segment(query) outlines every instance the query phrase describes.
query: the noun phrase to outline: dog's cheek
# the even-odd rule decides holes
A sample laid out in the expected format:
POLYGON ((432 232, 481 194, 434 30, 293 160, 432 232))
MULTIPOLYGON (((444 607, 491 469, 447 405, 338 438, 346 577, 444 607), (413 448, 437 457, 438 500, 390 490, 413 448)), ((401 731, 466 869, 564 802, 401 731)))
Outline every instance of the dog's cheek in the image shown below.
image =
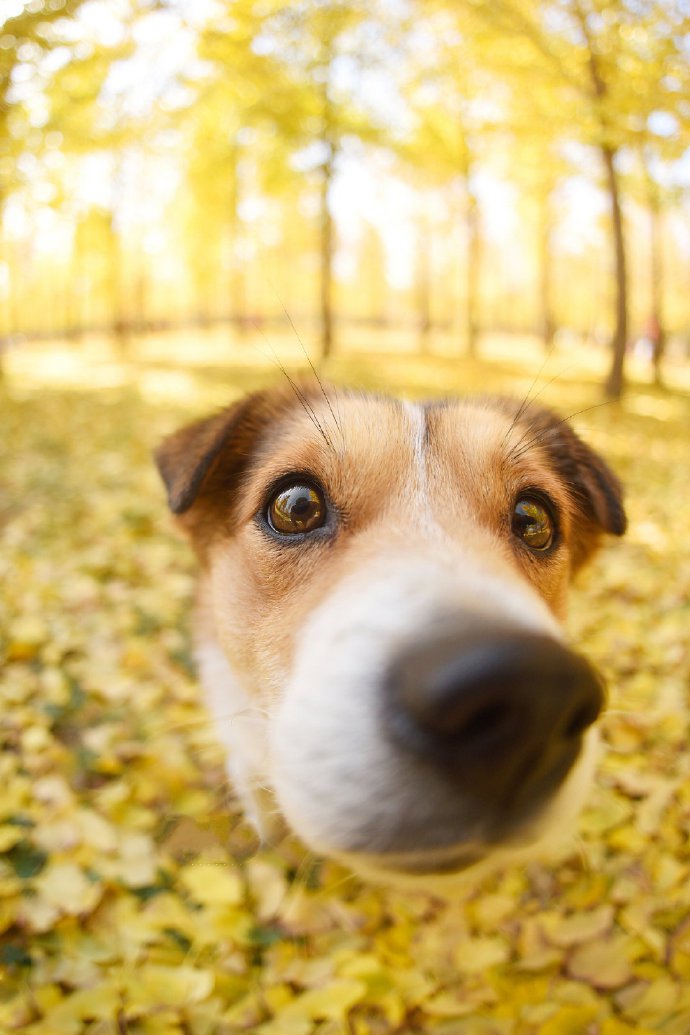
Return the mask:
POLYGON ((319 570, 318 557, 301 557, 287 547, 282 555, 272 544, 266 545, 258 531, 250 526, 231 539, 218 544, 212 552, 209 567, 213 618, 218 639, 248 691, 263 702, 272 703, 279 701, 284 691, 287 676, 293 667, 295 646, 299 631, 327 588, 322 584, 327 573, 319 570))
POLYGON ((274 682, 269 647, 274 647, 276 636, 268 642, 261 636, 262 622, 262 602, 239 542, 233 540, 216 545, 210 560, 207 579, 207 595, 214 632, 234 671, 248 694, 258 696, 270 695, 274 682))
POLYGON ((328 853, 349 848, 363 839, 362 828, 369 826, 368 809, 377 810, 390 793, 386 778, 385 746, 381 738, 376 715, 376 674, 382 662, 367 630, 338 628, 338 608, 329 604, 297 636, 295 665, 288 675, 286 688, 270 724, 271 781, 283 812, 291 826, 313 849, 328 853))
POLYGON ((569 535, 563 546, 553 556, 545 559, 539 556, 526 555, 524 549, 520 548, 519 566, 521 571, 560 622, 564 621, 566 615, 568 590, 572 567, 572 548, 569 535))

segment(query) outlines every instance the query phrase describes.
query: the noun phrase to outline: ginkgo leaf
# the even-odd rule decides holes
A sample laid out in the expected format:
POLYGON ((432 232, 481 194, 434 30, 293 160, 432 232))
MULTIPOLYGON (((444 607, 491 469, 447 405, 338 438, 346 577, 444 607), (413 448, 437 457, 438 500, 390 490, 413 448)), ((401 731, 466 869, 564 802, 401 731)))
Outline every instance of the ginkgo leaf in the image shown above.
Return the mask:
POLYGON ((476 937, 464 940, 460 943, 455 953, 455 963, 460 971, 467 974, 475 974, 483 972, 487 968, 504 962, 509 958, 510 950, 508 945, 503 939, 496 937, 476 937))
POLYGON ((70 862, 56 863, 50 865, 36 878, 35 887, 40 898, 47 904, 65 913, 76 915, 89 912, 93 909, 103 893, 102 887, 96 882, 90 881, 80 867, 70 862))
POLYGON ((136 1009, 154 1008, 160 1005, 171 1006, 188 1004, 203 1001, 211 994, 214 984, 213 974, 206 970, 198 970, 189 966, 182 965, 169 968, 146 963, 136 971, 124 974, 122 986, 124 998, 129 1007, 136 1009))
MULTIPOLYGON (((0 786, 0 1031, 13 1035, 109 1035, 117 1027, 151 1035, 251 1032, 268 1035, 388 1035, 391 1031, 454 1035, 683 1035, 690 1033, 690 862, 687 849, 688 610, 690 571, 685 556, 690 509, 686 481, 690 406, 682 392, 668 394, 671 417, 644 419, 633 409, 665 402, 648 386, 631 383, 627 404, 609 420, 606 409, 592 411, 591 439, 626 477, 631 513, 630 535, 594 561, 571 596, 568 637, 606 673, 611 701, 600 723, 604 744, 594 790, 559 862, 534 861, 462 886, 450 899, 360 879, 339 865, 316 858, 294 837, 272 847, 259 844, 228 795, 224 759, 194 675, 190 627, 195 569, 183 542, 170 535, 148 450, 165 432, 222 402, 228 385, 185 370, 188 399, 155 403, 157 372, 135 362, 129 374, 141 392, 110 388, 34 392, 35 352, 26 344, 27 373, 17 397, 3 396, 0 411, 3 446, 0 593, 0 786), (21 508, 5 524, 5 481, 21 508)), ((498 357, 470 372, 457 360, 391 359, 376 378, 396 370, 411 395, 485 389, 484 380, 525 393, 539 368, 528 349, 516 352, 530 377, 517 377, 498 357)), ((563 379, 571 410, 590 406, 591 382, 563 379)), ((245 375, 261 383, 265 376, 244 357, 245 375)), ((169 341, 146 344, 165 359, 169 341)), ((363 364, 356 377, 374 377, 363 364)))
POLYGON ((577 979, 590 982, 594 987, 606 989, 618 988, 632 979, 632 940, 625 935, 617 934, 605 940, 584 943, 578 946, 570 957, 568 964, 569 972, 577 979))
POLYGON ((238 904, 241 900, 243 893, 243 886, 240 877, 227 865, 208 863, 198 863, 186 866, 180 873, 180 879, 182 884, 197 902, 204 905, 217 906, 229 906, 238 904))
POLYGON ((592 1007, 564 1006, 557 1010, 549 1020, 539 1027, 537 1035, 583 1035, 588 1029, 597 1016, 598 1010, 592 1007))
POLYGON ((366 993, 366 986, 363 982, 350 979, 335 979, 322 988, 308 990, 290 1001, 280 1012, 279 1016, 281 1020, 289 1021, 297 1019, 319 1020, 328 1019, 343 1021, 351 1007, 363 999, 366 993))
POLYGON ((549 941, 556 946, 567 947, 591 940, 602 936, 611 929, 614 917, 614 909, 609 905, 603 905, 594 910, 556 919, 552 917, 547 929, 549 941))

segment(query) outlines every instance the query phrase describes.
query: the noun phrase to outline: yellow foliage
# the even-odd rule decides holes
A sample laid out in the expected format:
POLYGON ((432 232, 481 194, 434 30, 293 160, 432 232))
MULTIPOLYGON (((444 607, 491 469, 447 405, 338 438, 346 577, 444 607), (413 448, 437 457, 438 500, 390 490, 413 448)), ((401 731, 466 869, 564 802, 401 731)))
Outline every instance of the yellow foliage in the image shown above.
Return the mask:
POLYGON ((206 863, 192 864, 183 869, 180 874, 181 883, 199 904, 211 906, 236 905, 241 899, 243 890, 240 878, 225 866, 206 863))
MULTIPOLYGON (((132 391, 33 392, 28 386, 0 405, 0 434, 8 448, 2 474, 15 508, 8 516, 0 503, 2 605, 0 706, 0 1030, 28 1035, 110 1035, 115 1032, 207 1035, 318 1035, 412 1033, 443 1035, 684 1035, 690 1033, 690 906, 687 760, 690 572, 687 466, 690 400, 678 391, 663 417, 643 415, 652 390, 638 385, 616 411, 596 410, 588 416, 589 438, 610 457, 628 486, 631 535, 596 561, 573 595, 570 634, 607 674, 612 700, 602 725, 606 749, 573 852, 554 868, 535 863, 491 878, 451 903, 367 885, 332 863, 320 864, 289 838, 277 849, 260 848, 226 795, 221 754, 201 705, 190 661, 189 620, 194 570, 185 545, 171 534, 148 451, 162 433, 219 398, 221 385, 194 374, 197 394, 173 412, 132 391)), ((419 391, 491 386, 526 391, 538 368, 520 378, 498 362, 466 368, 455 362, 389 359, 375 369, 359 359, 349 376, 419 391)), ((572 411, 592 403, 592 387, 586 380, 566 380, 561 388, 572 411)))
POLYGON ((583 1035, 597 1018, 597 1009, 593 1007, 581 1007, 565 1006, 557 1011, 546 1023, 539 1028, 539 1035, 583 1035))

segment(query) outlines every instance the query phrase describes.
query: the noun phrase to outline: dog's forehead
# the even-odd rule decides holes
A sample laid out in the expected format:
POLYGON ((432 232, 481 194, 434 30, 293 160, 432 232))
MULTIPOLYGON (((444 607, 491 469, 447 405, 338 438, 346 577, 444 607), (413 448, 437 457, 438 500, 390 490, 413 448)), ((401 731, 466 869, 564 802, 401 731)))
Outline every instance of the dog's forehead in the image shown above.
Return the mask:
POLYGON ((510 417, 488 401, 455 399, 447 401, 411 402, 379 396, 344 392, 330 392, 326 397, 311 396, 303 407, 297 403, 281 416, 270 432, 261 451, 263 461, 286 452, 323 462, 348 456, 364 464, 363 475, 371 465, 379 469, 382 464, 392 463, 394 467, 402 469, 419 461, 422 456, 429 458, 452 451, 456 456, 459 449, 468 459, 493 457, 505 445, 511 425, 510 417))
POLYGON ((422 520, 431 512, 450 527, 468 517, 493 526, 512 496, 524 484, 541 484, 559 494, 560 488, 537 451, 514 460, 511 452, 525 429, 512 427, 514 414, 489 399, 457 399, 426 402, 410 402, 384 397, 339 391, 307 398, 305 407, 296 402, 280 414, 262 436, 249 471, 248 489, 242 502, 248 518, 269 486, 288 474, 300 472, 318 478, 336 502, 352 516, 354 525, 361 526, 380 513, 393 512, 406 522, 422 520))
MULTIPOLYGON (((508 473, 515 468, 512 450, 524 431, 519 422, 513 427, 513 414, 498 402, 477 398, 412 402, 373 395, 332 391, 326 396, 311 396, 303 407, 296 403, 281 414, 264 439, 257 453, 258 466, 268 479, 290 471, 313 472, 336 484, 346 481, 348 485, 365 484, 371 489, 377 487, 390 493, 421 473, 428 481, 442 472, 471 480, 508 473)), ((520 458, 522 468, 533 466, 541 458, 527 455, 520 458)))
POLYGON ((266 455, 285 449, 301 448, 312 455, 341 455, 345 452, 371 453, 373 445, 382 450, 390 449, 405 450, 410 444, 409 406, 397 399, 329 389, 328 395, 304 395, 304 401, 295 398, 289 407, 281 413, 267 438, 262 452, 266 455))

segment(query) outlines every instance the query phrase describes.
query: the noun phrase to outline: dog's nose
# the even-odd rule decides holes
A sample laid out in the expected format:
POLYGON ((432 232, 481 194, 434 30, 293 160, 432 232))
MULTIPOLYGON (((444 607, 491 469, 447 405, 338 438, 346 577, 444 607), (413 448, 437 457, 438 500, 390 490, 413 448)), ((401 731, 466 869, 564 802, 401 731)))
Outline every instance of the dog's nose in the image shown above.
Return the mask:
POLYGON ((578 756, 584 732, 595 722, 605 702, 602 680, 587 661, 549 637, 502 629, 471 635, 449 635, 404 650, 388 672, 386 726, 399 745, 431 763, 483 807, 496 814, 510 808, 537 804, 560 785, 578 756))

